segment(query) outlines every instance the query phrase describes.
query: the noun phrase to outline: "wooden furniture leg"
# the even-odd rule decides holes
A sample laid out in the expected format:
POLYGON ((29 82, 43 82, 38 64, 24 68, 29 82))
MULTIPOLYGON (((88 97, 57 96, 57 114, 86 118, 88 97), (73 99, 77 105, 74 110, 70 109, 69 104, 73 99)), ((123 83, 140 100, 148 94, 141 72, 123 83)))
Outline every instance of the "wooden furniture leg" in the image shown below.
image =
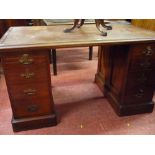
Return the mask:
MULTIPOLYGON (((57 75, 57 62, 56 49, 52 49, 52 56, 53 70, 53 74, 56 75, 57 75)), ((93 46, 89 46, 89 60, 92 60, 93 52, 93 46)))
POLYGON ((56 49, 52 49, 52 57, 53 67, 53 71, 54 75, 57 75, 57 60, 56 53, 56 49))
POLYGON ((1 77, 2 73, 3 74, 2 61, 0 56, 0 79, 1 77))
POLYGON ((92 60, 93 52, 93 46, 89 46, 89 60, 92 60))

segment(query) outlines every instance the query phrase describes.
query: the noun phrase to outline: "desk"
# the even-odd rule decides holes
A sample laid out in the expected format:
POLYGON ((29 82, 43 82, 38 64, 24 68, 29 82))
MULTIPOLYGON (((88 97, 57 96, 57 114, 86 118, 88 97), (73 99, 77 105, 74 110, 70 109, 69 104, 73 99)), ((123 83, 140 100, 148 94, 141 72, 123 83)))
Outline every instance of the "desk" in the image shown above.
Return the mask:
POLYGON ((152 101, 155 83, 155 32, 135 27, 129 24, 123 24, 120 22, 112 22, 113 30, 108 32, 108 36, 106 37, 101 36, 94 24, 84 25, 81 29, 77 29, 71 33, 63 33, 63 30, 67 27, 66 25, 52 26, 17 27, 11 27, 2 38, 0 41, 0 54, 2 57, 2 63, 3 67, 10 100, 13 113, 12 124, 14 131, 22 130, 55 125, 57 124, 52 93, 50 73, 50 50, 54 48, 86 47, 87 46, 99 46, 98 70, 95 76, 95 81, 101 89, 117 113, 117 114, 122 116, 127 115, 149 112, 152 112, 154 105, 152 101))

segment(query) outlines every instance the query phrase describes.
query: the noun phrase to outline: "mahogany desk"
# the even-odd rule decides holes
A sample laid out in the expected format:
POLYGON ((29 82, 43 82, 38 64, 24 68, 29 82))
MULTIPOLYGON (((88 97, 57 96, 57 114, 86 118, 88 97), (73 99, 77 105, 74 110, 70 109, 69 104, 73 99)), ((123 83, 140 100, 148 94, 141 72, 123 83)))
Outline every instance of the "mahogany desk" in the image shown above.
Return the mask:
POLYGON ((2 58, 2 63, 3 67, 10 100, 13 114, 12 123, 14 131, 36 128, 55 125, 57 124, 56 117, 54 110, 54 104, 52 95, 50 71, 50 49, 55 48, 84 47, 87 46, 99 46, 99 50, 98 69, 94 80, 104 93, 118 115, 128 115, 148 112, 152 112, 154 105, 152 99, 155 86, 155 32, 135 27, 129 24, 123 24, 119 22, 112 22, 113 30, 108 32, 108 36, 106 37, 101 36, 94 24, 89 25, 85 25, 80 29, 78 29, 71 33, 63 33, 63 31, 66 27, 65 25, 53 26, 16 27, 11 27, 2 38, 0 41, 0 54, 2 58))

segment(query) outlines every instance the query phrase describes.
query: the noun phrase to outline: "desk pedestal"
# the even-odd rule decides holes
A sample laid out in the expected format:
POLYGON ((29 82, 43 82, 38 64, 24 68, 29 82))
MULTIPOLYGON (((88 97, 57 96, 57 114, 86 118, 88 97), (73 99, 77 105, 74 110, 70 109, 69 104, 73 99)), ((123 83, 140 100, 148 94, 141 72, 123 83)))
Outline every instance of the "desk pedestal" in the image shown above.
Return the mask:
POLYGON ((14 51, 7 53, 2 54, 2 62, 4 70, 6 82, 8 90, 10 100, 13 114, 12 123, 14 131, 44 127, 55 125, 57 124, 56 117, 54 111, 54 106, 51 88, 50 63, 49 59, 49 55, 50 50, 26 50, 24 51, 14 51))
POLYGON ((105 95, 119 116, 122 116, 142 113, 151 112, 153 111, 154 104, 152 100, 155 87, 155 44, 148 43, 146 44, 125 45, 105 46, 99 47, 98 70, 95 79, 96 83, 105 95))

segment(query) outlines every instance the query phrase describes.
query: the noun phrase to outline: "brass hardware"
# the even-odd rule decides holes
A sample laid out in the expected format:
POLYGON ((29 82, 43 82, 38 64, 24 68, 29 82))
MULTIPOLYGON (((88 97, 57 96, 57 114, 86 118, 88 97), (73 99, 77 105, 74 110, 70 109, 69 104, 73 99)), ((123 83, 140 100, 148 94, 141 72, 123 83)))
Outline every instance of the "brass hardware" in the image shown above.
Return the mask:
POLYGON ((146 56, 150 56, 153 55, 154 51, 152 50, 151 46, 147 46, 145 51, 142 53, 146 56))
POLYGON ((21 77, 27 78, 25 79, 28 79, 34 76, 35 74, 32 72, 28 73, 30 72, 25 72, 27 73, 23 73, 22 72, 21 77))
POLYGON ((138 98, 142 98, 144 95, 144 90, 140 89, 139 89, 137 94, 135 96, 138 98))
POLYGON ((29 105, 27 109, 29 112, 36 112, 38 109, 38 105, 32 104, 34 105, 29 105))
POLYGON ((146 68, 150 67, 151 65, 150 61, 149 63, 148 60, 145 60, 145 62, 141 63, 140 66, 146 68))
POLYGON ((35 89, 28 89, 24 90, 24 93, 27 95, 33 95, 37 92, 36 91, 35 89))
POLYGON ((137 80, 138 82, 142 83, 146 81, 147 79, 147 78, 144 73, 141 75, 140 76, 137 80))
POLYGON ((33 62, 33 58, 31 58, 30 59, 29 54, 23 54, 21 58, 20 57, 19 62, 25 65, 31 64, 33 62))

